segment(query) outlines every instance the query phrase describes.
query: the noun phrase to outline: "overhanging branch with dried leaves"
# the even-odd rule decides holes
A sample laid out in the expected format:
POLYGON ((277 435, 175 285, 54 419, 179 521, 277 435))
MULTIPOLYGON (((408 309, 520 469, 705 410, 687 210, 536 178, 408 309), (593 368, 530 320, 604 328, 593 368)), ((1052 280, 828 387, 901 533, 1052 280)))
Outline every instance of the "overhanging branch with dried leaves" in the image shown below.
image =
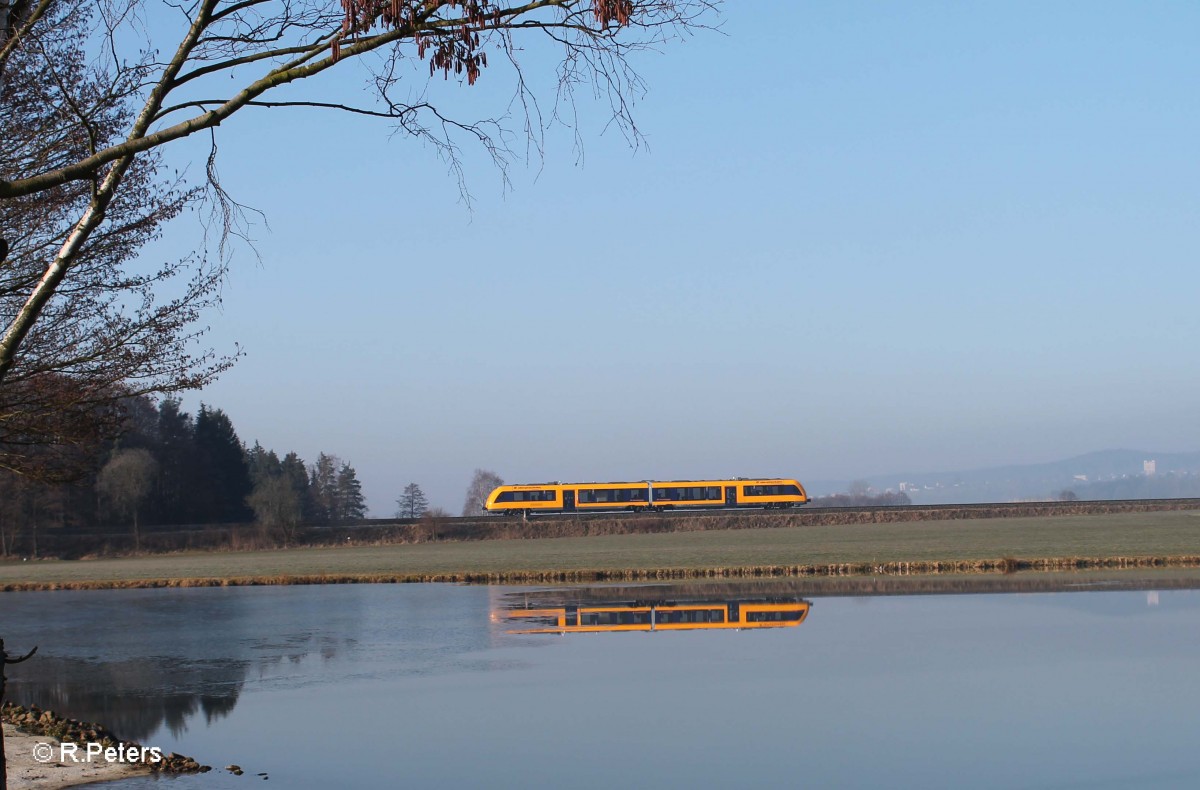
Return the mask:
POLYGON ((0 24, 0 169, 0 207, 29 220, 39 210, 45 232, 23 232, 8 239, 15 252, 0 270, 0 422, 14 422, 3 403, 7 393, 36 428, 36 383, 95 377, 97 381, 70 396, 80 405, 121 381, 134 392, 172 391, 204 383, 233 363, 230 357, 191 356, 182 349, 203 333, 186 330, 204 306, 213 304, 224 262, 199 265, 196 284, 179 300, 153 301, 157 280, 128 280, 123 273, 136 257, 136 249, 204 191, 216 205, 223 239, 235 233, 240 208, 220 185, 215 168, 215 137, 201 193, 156 182, 162 149, 177 141, 215 128, 246 108, 327 108, 396 122, 401 131, 432 142, 451 165, 466 196, 457 138, 463 134, 484 148, 503 172, 509 157, 502 120, 453 119, 428 100, 421 85, 435 75, 470 86, 482 78, 490 53, 500 52, 514 70, 525 135, 540 152, 541 114, 516 54, 530 35, 561 48, 556 104, 573 102, 575 85, 590 79, 596 96, 607 96, 613 118, 635 142, 639 137, 630 112, 631 100, 643 87, 626 56, 704 26, 716 0, 189 0, 158 5, 141 0, 110 0, 95 6, 84 0, 3 0, 0 24), (297 99, 277 92, 353 62, 365 63, 379 98, 376 108, 314 96, 297 99), (54 78, 36 102, 17 73, 54 78), (152 40, 174 20, 181 22, 175 43, 152 40), (386 53, 383 68, 364 59, 371 53, 386 53), (407 100, 392 95, 400 86, 411 86, 407 100), (128 46, 134 35, 147 39, 136 51, 128 46), (157 346, 150 326, 166 327, 157 346), (83 24, 92 12, 100 18, 89 29, 83 24), (427 75, 410 67, 427 62, 427 75))

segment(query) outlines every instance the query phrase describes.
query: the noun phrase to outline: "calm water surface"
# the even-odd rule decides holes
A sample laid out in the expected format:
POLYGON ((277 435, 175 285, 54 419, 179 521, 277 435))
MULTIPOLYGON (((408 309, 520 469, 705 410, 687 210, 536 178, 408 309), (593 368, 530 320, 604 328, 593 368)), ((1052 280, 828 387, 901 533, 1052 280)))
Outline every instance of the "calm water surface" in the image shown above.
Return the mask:
MULTIPOLYGON (((0 631, 13 652, 40 645, 36 659, 10 669, 9 697, 108 725, 120 735, 193 756, 217 770, 202 776, 120 783, 119 788, 244 788, 265 771, 274 787, 725 787, 729 786, 980 787, 1199 787, 1200 779, 1200 591, 815 598, 801 625, 770 630, 518 635, 492 612, 539 596, 516 588, 433 585, 354 586, 10 593, 0 596, 0 631), (233 762, 248 773, 236 778, 219 769, 233 762)), ((741 587, 729 599, 771 592, 741 587)))

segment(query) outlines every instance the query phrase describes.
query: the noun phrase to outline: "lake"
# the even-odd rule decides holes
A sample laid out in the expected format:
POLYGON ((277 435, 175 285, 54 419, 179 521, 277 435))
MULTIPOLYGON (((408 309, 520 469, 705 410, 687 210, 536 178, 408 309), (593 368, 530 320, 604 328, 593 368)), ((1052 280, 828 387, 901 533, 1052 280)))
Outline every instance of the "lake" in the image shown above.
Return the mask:
MULTIPOLYGON (((9 669, 9 699, 107 725, 119 735, 193 756, 214 771, 172 780, 171 789, 244 787, 264 771, 274 786, 293 788, 422 786, 523 788, 796 786, 907 787, 1200 787, 1200 591, 1160 590, 854 597, 811 596, 793 581, 785 586, 766 584, 545 589, 446 585, 374 585, 13 593, 0 596, 0 633, 12 653, 40 645, 36 659, 9 669), (595 610, 640 629, 627 632, 510 633, 559 624, 559 614, 579 624, 595 610), (668 623, 733 616, 758 626, 671 630, 668 623), (221 769, 233 762, 248 773, 238 778, 221 769)), ((121 789, 160 786, 149 777, 120 783, 121 789)))

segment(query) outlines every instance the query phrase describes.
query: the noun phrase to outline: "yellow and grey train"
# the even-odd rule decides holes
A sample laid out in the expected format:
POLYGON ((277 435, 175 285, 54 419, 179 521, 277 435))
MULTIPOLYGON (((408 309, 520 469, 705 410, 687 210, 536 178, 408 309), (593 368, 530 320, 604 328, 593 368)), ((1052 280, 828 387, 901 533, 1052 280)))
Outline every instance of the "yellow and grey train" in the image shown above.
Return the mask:
POLYGON ((493 620, 505 619, 522 626, 508 632, 516 634, 557 634, 594 632, 749 629, 774 628, 798 626, 807 618, 812 604, 798 599, 791 601, 725 601, 678 603, 617 603, 586 605, 566 605, 557 607, 507 610, 493 613, 493 620))
POLYGON ((694 509, 721 508, 789 508, 807 503, 809 498, 803 486, 795 479, 738 479, 719 480, 689 480, 564 484, 559 482, 533 485, 506 485, 495 488, 486 499, 485 507, 491 513, 507 513, 525 516, 546 513, 613 511, 659 511, 678 508, 694 509))

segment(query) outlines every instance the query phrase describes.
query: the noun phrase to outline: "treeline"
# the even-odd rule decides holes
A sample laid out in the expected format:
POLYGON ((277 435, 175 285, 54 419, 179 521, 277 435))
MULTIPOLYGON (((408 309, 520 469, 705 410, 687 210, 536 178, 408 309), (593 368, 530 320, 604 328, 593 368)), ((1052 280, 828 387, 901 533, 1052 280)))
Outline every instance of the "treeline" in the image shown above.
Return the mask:
POLYGON ((117 439, 76 453, 70 481, 45 480, 0 469, 0 554, 38 555, 38 539, 46 530, 85 531, 107 528, 131 530, 136 548, 140 542, 142 526, 219 525, 255 523, 272 542, 290 542, 301 524, 341 524, 363 518, 367 509, 355 469, 332 454, 320 453, 311 466, 294 451, 282 456, 256 444, 248 449, 239 438, 229 417, 221 409, 202 405, 195 416, 183 411, 179 400, 167 399, 156 404, 148 398, 133 398, 124 403, 125 427, 117 439))
POLYGON ((913 504, 907 493, 890 491, 874 494, 859 491, 848 493, 841 493, 825 496, 811 498, 812 507, 859 507, 882 506, 903 506, 913 504))

